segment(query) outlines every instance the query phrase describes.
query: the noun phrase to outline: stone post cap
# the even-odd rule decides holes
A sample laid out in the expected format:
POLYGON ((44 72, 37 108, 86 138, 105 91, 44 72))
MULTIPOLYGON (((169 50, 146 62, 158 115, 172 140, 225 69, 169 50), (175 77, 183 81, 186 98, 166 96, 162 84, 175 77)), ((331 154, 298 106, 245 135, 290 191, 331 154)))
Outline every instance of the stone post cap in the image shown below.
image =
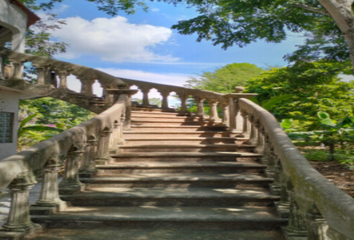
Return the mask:
POLYGON ((234 89, 235 93, 241 93, 246 89, 242 86, 236 86, 234 89))

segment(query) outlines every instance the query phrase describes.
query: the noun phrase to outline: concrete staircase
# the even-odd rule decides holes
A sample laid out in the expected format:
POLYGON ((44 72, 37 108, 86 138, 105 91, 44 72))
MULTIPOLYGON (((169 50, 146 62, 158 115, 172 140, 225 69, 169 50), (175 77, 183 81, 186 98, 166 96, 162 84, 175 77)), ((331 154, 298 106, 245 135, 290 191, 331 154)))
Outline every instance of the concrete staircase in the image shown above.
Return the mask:
POLYGON ((266 166, 259 162, 261 155, 254 152, 255 146, 245 143, 246 139, 236 137, 236 133, 229 132, 227 127, 217 122, 210 121, 194 116, 180 116, 176 113, 166 112, 156 109, 136 109, 132 113, 132 130, 124 132, 125 144, 120 146, 106 165, 97 165, 97 174, 93 177, 80 179, 86 186, 85 190, 71 195, 61 195, 62 199, 71 203, 71 206, 55 214, 49 215, 32 215, 32 221, 46 225, 48 230, 26 239, 124 239, 128 240, 185 239, 193 240, 200 239, 274 240, 283 239, 279 228, 287 223, 287 219, 281 218, 277 215, 274 206, 274 201, 278 201, 279 197, 271 194, 268 187, 272 180, 264 174, 266 166))

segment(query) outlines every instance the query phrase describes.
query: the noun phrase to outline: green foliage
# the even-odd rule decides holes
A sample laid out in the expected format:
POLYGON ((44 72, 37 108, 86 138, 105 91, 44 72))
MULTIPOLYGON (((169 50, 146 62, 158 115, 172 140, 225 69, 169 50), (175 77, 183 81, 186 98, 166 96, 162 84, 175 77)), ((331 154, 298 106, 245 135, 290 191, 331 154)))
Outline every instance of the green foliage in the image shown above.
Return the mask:
MULTIPOLYGON (((340 119, 346 116, 352 116, 352 106, 347 103, 354 102, 354 82, 342 82, 337 76, 348 68, 348 64, 333 62, 320 61, 316 62, 299 62, 291 66, 277 69, 272 69, 263 73, 258 77, 248 82, 247 87, 247 92, 257 93, 256 102, 262 106, 272 99, 280 100, 273 102, 272 106, 267 106, 267 109, 273 113, 278 120, 289 118, 302 121, 314 121, 318 118, 316 115, 318 111, 327 112, 335 119, 340 119)), ((316 129, 317 125, 313 125, 311 129, 316 129)))
POLYGON ((188 80, 185 86, 192 88, 206 90, 223 93, 231 93, 236 86, 243 86, 251 79, 260 75, 264 70, 253 64, 245 63, 234 63, 232 64, 228 64, 223 67, 217 69, 213 72, 203 72, 200 76, 200 78, 193 77, 188 80))
POLYGON ((20 100, 20 113, 19 115, 22 120, 19 124, 18 132, 19 136, 18 142, 19 150, 29 147, 37 143, 53 136, 59 132, 68 129, 88 120, 95 115, 89 111, 72 104, 59 100, 47 97, 38 99, 24 100, 20 100))
MULTIPOLYGON (((152 105, 156 105, 161 107, 162 101, 160 98, 149 98, 149 104, 152 105)), ((138 98, 133 98, 132 101, 139 102, 137 103, 142 104, 143 100, 138 98)))

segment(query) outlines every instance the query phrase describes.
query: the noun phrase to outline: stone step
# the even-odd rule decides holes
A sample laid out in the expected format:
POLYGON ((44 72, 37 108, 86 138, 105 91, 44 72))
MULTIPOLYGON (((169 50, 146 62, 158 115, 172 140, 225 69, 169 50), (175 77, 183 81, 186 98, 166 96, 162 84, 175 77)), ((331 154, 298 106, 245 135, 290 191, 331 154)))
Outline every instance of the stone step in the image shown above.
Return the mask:
POLYGON ((160 137, 159 138, 155 137, 156 138, 136 138, 126 139, 125 141, 125 145, 148 145, 152 144, 157 145, 173 145, 171 144, 177 145, 194 144, 192 145, 201 144, 235 144, 236 142, 236 138, 228 137, 162 137, 164 138, 160 137))
POLYGON ((47 229, 35 235, 35 239, 31 236, 27 236, 23 239, 50 240, 62 240, 64 235, 69 240, 107 239, 108 240, 204 240, 251 240, 283 240, 283 236, 279 231, 267 230, 259 230, 255 231, 249 230, 226 230, 204 229, 200 230, 192 229, 181 229, 164 227, 160 228, 156 227, 152 228, 134 228, 134 231, 130 228, 120 228, 112 227, 92 228, 90 229, 81 227, 82 228, 57 228, 47 229))
POLYGON ((164 120, 183 121, 208 121, 208 118, 204 118, 199 116, 178 116, 177 114, 175 115, 157 114, 142 114, 136 113, 131 116, 132 118, 132 120, 164 120))
POLYGON ((229 161, 238 162, 243 159, 247 161, 253 160, 254 161, 259 159, 263 154, 253 153, 227 152, 146 152, 140 153, 134 152, 136 153, 127 153, 111 154, 111 163, 118 162, 134 161, 155 162, 168 162, 168 163, 176 161, 198 162, 211 161, 229 161))
POLYGON ((72 206, 105 206, 130 207, 134 206, 138 207, 145 206, 173 206, 178 207, 193 206, 204 207, 208 206, 223 207, 248 206, 272 206, 275 201, 279 201, 280 197, 272 195, 267 190, 241 189, 224 189, 202 188, 196 188, 192 190, 185 188, 177 189, 173 188, 165 189, 137 188, 91 188, 90 191, 81 192, 73 195, 61 195, 60 198, 65 201, 69 201, 72 206))
MULTIPOLYGON (((123 132, 125 140, 126 139, 139 138, 146 138, 177 137, 231 137, 236 135, 236 134, 229 131, 185 131, 181 132, 173 131, 149 131, 143 132, 129 131, 125 131, 123 132)), ((242 138, 236 138, 239 139, 244 139, 242 138)))
MULTIPOLYGON (((176 114, 180 114, 179 112, 174 109, 163 109, 159 108, 145 107, 133 107, 132 109, 132 113, 138 112, 141 113, 152 113, 157 114, 162 113, 166 114, 167 113, 176 114)), ((189 114, 188 112, 187 114, 189 114)))
POLYGON ((109 165, 96 165, 97 171, 96 176, 105 175, 115 175, 125 173, 131 174, 142 173, 174 173, 178 172, 189 173, 263 173, 267 166, 263 164, 255 163, 224 162, 215 161, 213 162, 190 162, 184 161, 158 162, 129 161, 125 162, 116 163, 109 165))
POLYGON ((189 125, 196 126, 215 126, 226 127, 223 125, 219 123, 221 122, 205 121, 198 120, 192 121, 186 121, 177 119, 177 120, 168 119, 164 119, 146 120, 137 120, 133 118, 131 121, 131 124, 134 125, 145 126, 143 125, 152 126, 158 126, 162 125, 173 126, 191 126, 189 125))
POLYGON ((129 146, 127 145, 119 146, 118 153, 139 152, 237 152, 252 152, 256 146, 252 145, 246 145, 224 144, 206 144, 184 145, 166 145, 151 144, 147 145, 141 145, 129 146))
POLYGON ((119 174, 119 176, 114 176, 108 175, 91 178, 80 178, 81 182, 86 183, 86 189, 89 190, 92 188, 103 187, 140 187, 147 188, 145 187, 158 188, 204 188, 208 187, 215 188, 233 188, 256 187, 262 188, 273 182, 273 178, 266 178, 259 174, 221 173, 215 173, 211 174, 205 173, 140 173, 138 174, 119 174))
POLYGON ((70 207, 58 214, 45 216, 41 215, 36 215, 32 216, 32 222, 44 224, 50 228, 56 228, 60 227, 71 228, 85 228, 87 229, 99 227, 132 228, 178 228, 187 229, 244 230, 278 230, 281 226, 286 224, 288 220, 277 217, 273 209, 268 207, 258 206, 222 208, 223 207, 152 207, 148 206, 144 207, 102 207, 94 206, 90 207, 87 206, 83 207, 70 207))
POLYGON ((190 131, 227 131, 229 127, 223 126, 202 126, 194 125, 196 126, 186 125, 166 125, 162 124, 158 125, 138 125, 132 124, 131 127, 132 131, 136 132, 145 131, 175 131, 179 132, 190 131))

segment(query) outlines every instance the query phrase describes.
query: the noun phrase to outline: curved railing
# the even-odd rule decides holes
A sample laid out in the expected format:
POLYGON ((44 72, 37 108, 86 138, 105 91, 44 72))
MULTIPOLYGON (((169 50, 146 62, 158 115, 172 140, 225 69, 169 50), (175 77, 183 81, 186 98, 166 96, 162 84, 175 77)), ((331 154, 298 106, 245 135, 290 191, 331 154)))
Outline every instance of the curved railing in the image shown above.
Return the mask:
POLYGON ((246 123, 243 132, 249 135, 251 140, 258 145, 258 150, 264 153, 262 161, 268 165, 267 170, 267 174, 274 177, 274 182, 272 186, 273 193, 280 194, 281 199, 277 205, 277 209, 281 215, 289 217, 289 223, 284 232, 290 239, 295 236, 310 239, 331 239, 335 240, 354 239, 354 199, 333 185, 314 169, 296 148, 276 120, 273 115, 261 107, 249 100, 242 98, 238 100, 238 110, 246 123))
POLYGON ((54 211, 62 205, 58 192, 70 193, 80 190, 83 185, 79 179, 79 174, 89 174, 95 172, 96 161, 103 161, 108 160, 109 155, 109 150, 114 148, 122 137, 123 122, 125 114, 126 106, 128 97, 122 93, 116 103, 107 110, 84 123, 63 132, 28 149, 0 161, 0 191, 9 187, 11 194, 11 209, 6 224, 2 227, 7 231, 25 231, 35 226, 30 220, 29 213, 28 196, 30 188, 36 183, 36 177, 42 176, 42 188, 40 197, 35 206, 41 208, 46 208, 54 211), (62 159, 66 159, 65 164, 65 171, 61 182, 58 186, 58 171, 62 165, 62 159), (79 168, 79 160, 83 158, 80 169, 79 168))

